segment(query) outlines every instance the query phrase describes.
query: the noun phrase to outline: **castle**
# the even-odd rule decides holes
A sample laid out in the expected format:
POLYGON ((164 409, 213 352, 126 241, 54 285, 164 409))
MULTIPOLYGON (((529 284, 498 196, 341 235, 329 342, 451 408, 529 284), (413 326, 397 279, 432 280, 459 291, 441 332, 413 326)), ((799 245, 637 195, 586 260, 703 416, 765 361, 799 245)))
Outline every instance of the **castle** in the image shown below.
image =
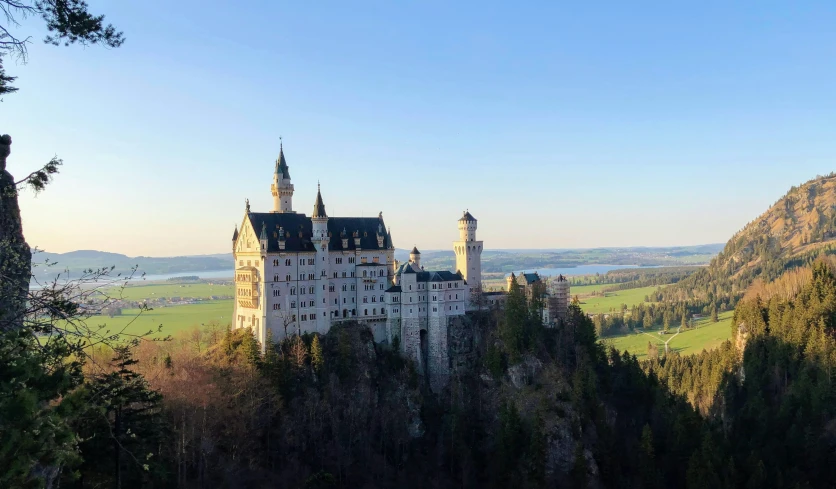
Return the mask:
POLYGON ((407 263, 397 263, 392 237, 384 222, 382 212, 376 217, 328 217, 319 185, 311 217, 293 210, 294 189, 282 146, 275 166, 271 188, 274 208, 269 212, 252 212, 248 200, 240 228, 236 226, 232 239, 235 274, 234 328, 250 328, 263 347, 270 333, 275 341, 296 334, 328 332, 332 324, 352 320, 364 322, 371 328, 376 342, 399 345, 402 354, 415 361, 418 371, 429 379, 434 390, 445 384, 449 372, 448 325, 478 305, 470 298, 481 296, 481 255, 484 242, 476 240, 477 220, 466 210, 458 221, 459 239, 453 242, 457 272, 424 270, 418 248, 413 248, 407 263))

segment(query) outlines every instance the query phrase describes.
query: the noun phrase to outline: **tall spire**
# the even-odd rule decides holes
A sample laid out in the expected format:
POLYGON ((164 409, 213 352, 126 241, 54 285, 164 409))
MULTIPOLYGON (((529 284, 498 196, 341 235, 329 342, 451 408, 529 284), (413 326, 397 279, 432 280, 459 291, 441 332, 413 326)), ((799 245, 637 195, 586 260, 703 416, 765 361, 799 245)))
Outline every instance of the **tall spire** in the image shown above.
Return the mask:
POLYGON ((290 179, 289 170, 288 166, 285 159, 283 152, 283 144, 284 143, 280 142, 280 154, 276 161, 276 164, 274 173, 277 175, 281 175, 281 179, 290 179))
POLYGON ((312 218, 327 218, 325 207, 322 199, 319 182, 318 181, 317 194, 313 213, 312 218))

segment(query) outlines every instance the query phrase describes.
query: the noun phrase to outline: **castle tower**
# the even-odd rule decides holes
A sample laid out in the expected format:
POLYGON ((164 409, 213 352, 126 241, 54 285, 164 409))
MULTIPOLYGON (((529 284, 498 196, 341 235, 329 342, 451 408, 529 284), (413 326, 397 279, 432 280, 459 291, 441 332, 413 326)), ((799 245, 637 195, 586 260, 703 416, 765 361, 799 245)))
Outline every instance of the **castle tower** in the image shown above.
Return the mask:
POLYGON ((410 262, 414 264, 416 268, 420 269, 421 267, 420 262, 421 256, 420 258, 420 253, 417 248, 417 247, 414 246, 412 251, 410 253, 410 257, 409 255, 410 262))
POLYGON ((316 250, 315 266, 316 274, 316 331, 322 334, 326 333, 330 327, 330 306, 328 302, 329 296, 329 279, 328 275, 329 259, 329 245, 330 239, 327 227, 328 219, 318 183, 318 189, 312 217, 312 242, 316 250))
POLYGON ((271 212, 278 213, 293 213, 292 206, 292 198, 294 190, 291 180, 287 163, 283 154, 283 147, 280 142, 280 154, 276 162, 273 180, 271 187, 273 199, 273 208, 271 212))
POLYGON ((456 267, 457 271, 461 272, 468 285, 469 290, 472 296, 474 291, 481 288, 481 254, 483 246, 483 241, 476 241, 477 220, 466 210, 458 222, 458 227, 460 234, 460 239, 453 243, 456 256, 456 267))

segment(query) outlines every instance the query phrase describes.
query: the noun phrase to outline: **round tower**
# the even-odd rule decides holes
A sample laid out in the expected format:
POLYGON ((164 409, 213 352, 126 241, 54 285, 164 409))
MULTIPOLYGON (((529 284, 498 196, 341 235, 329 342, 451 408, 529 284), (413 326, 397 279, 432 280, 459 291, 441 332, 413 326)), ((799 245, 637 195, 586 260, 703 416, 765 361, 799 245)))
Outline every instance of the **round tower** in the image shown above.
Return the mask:
POLYGON ((283 154, 283 146, 280 142, 280 154, 276 162, 271 190, 273 198, 273 208, 271 212, 278 213, 292 213, 292 199, 294 190, 289 173, 289 169, 283 154))
POLYGON ((410 262, 414 264, 416 268, 420 269, 421 265, 420 264, 420 253, 415 245, 410 253, 410 262))
POLYGON ((462 273, 463 277, 467 283, 469 292, 472 296, 477 289, 481 289, 481 254, 483 246, 482 241, 476 241, 477 220, 466 210, 458 222, 458 227, 460 235, 460 240, 453 243, 456 257, 456 263, 457 271, 462 273))
POLYGON ((329 264, 329 248, 330 238, 328 232, 328 219, 318 183, 317 195, 311 219, 312 223, 312 234, 311 241, 315 248, 316 253, 315 262, 316 283, 315 287, 316 297, 316 331, 324 335, 330 327, 329 298, 329 280, 328 276, 329 264))
POLYGON ((465 211, 462 218, 459 219, 458 223, 458 227, 460 234, 460 241, 475 241, 476 237, 477 221, 468 211, 465 211))

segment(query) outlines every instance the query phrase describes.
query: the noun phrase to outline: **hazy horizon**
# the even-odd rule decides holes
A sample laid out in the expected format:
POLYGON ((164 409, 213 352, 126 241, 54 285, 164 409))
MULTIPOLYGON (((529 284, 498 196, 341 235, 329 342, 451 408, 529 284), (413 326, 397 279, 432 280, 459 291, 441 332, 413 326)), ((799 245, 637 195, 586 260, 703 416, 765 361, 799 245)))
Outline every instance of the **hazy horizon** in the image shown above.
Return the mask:
POLYGON ((2 122, 14 139, 8 170, 19 179, 57 154, 66 163, 56 181, 37 197, 25 191, 20 199, 27 242, 52 252, 103 248, 138 257, 225 253, 235 225, 241 223, 247 197, 256 213, 271 210, 270 184, 281 135, 295 189, 294 209, 310 214, 319 180, 329 216, 383 216, 398 248, 447 249, 457 237, 456 221, 467 208, 479 221, 478 235, 488 249, 519 249, 672 246, 681 243, 724 243, 792 187, 834 169, 836 112, 836 68, 829 63, 836 36, 830 24, 836 5, 701 4, 697 6, 610 3, 591 5, 460 3, 325 5, 306 3, 208 6, 191 1, 172 3, 153 2, 92 4, 125 32, 127 42, 118 49, 67 49, 42 45, 43 23, 35 16, 22 22, 33 37, 29 63, 5 66, 21 91, 4 98, 2 122))

